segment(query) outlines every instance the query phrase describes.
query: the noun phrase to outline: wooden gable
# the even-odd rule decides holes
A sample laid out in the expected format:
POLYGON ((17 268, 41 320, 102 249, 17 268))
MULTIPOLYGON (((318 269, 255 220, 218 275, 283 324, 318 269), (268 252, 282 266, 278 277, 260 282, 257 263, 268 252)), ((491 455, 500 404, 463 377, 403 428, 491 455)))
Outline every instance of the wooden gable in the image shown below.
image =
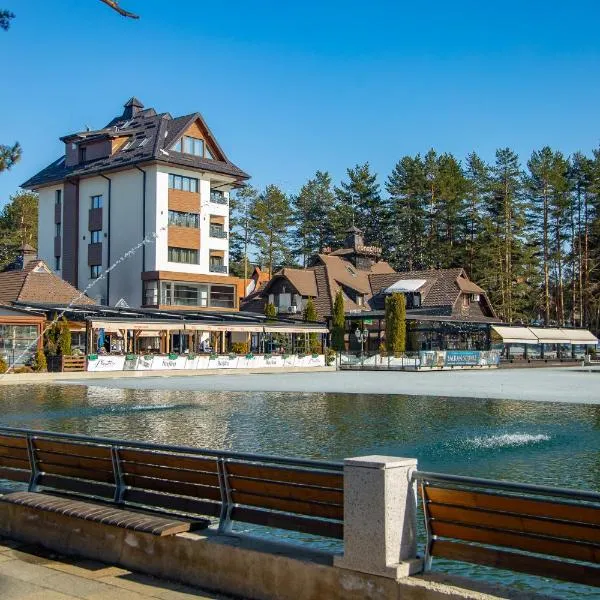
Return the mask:
POLYGON ((203 124, 200 119, 197 119, 183 132, 182 136, 188 136, 203 140, 206 147, 209 151, 213 158, 213 159, 223 161, 225 160, 225 158, 214 142, 212 135, 203 124))

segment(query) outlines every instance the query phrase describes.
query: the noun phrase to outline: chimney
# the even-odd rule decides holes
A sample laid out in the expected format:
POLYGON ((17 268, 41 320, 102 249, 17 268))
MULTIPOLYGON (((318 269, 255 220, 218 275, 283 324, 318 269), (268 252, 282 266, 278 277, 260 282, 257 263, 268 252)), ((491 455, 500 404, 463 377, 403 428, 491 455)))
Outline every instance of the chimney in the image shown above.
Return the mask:
POLYGON ((144 107, 140 100, 134 97, 132 97, 125 103, 124 107, 123 118, 127 119, 131 119, 135 117, 144 107))

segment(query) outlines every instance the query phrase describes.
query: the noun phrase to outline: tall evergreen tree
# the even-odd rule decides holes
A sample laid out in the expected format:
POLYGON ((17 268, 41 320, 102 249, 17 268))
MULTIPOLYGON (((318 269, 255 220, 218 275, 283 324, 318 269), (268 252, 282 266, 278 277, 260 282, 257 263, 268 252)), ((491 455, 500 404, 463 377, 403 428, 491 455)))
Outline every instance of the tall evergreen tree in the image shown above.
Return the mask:
POLYGON ((314 178, 309 180, 301 189, 299 193, 293 200, 295 237, 294 252, 299 259, 303 267, 306 267, 311 256, 322 251, 323 247, 331 244, 331 231, 329 218, 330 212, 334 206, 335 197, 331 187, 331 176, 326 172, 317 171, 314 178))
POLYGON ((337 292, 334 303, 332 319, 331 340, 332 348, 338 352, 343 352, 345 349, 345 318, 343 294, 341 287, 337 292))
POLYGON ((377 181, 377 176, 371 173, 369 163, 353 167, 347 170, 348 181, 341 182, 340 187, 335 187, 336 199, 336 214, 334 224, 334 239, 340 247, 346 236, 346 231, 353 225, 363 230, 366 242, 371 245, 382 246, 384 241, 385 224, 387 220, 387 207, 380 194, 380 187, 377 181))
POLYGON ((251 186, 247 185, 236 191, 236 194, 230 198, 230 231, 229 235, 230 271, 234 275, 247 279, 250 275, 250 264, 249 253, 252 242, 252 233, 253 221, 251 217, 251 208, 258 196, 257 190, 251 186))
POLYGON ((18 255, 20 246, 28 244, 37 248, 38 230, 38 196, 34 192, 20 191, 10 197, 9 202, 4 206, 0 215, 0 267, 10 262, 18 255))
MULTIPOLYGON (((15 142, 12 146, 0 144, 0 173, 11 168, 21 157, 21 148, 18 142, 15 142)), ((0 10, 0 29, 7 31, 10 26, 10 22, 15 16, 13 13, 7 10, 0 10)))
POLYGON ((389 195, 390 225, 388 237, 388 259, 395 268, 401 270, 411 270, 423 268, 425 264, 424 247, 424 238, 426 225, 425 218, 426 213, 423 204, 427 189, 427 182, 423 162, 419 154, 414 157, 404 156, 396 165, 386 181, 385 188, 389 195))
POLYGON ((476 280, 485 273, 485 266, 482 262, 479 252, 483 233, 483 207, 489 194, 490 186, 490 175, 489 166, 473 151, 466 159, 466 171, 467 185, 465 215, 465 231, 464 235, 465 243, 465 254, 464 265, 471 277, 476 280))
POLYGON ((261 262, 265 265, 271 277, 275 267, 283 265, 289 255, 289 245, 288 234, 292 219, 291 209, 288 197, 276 185, 268 185, 263 192, 253 199, 250 212, 255 243, 259 250, 261 262))

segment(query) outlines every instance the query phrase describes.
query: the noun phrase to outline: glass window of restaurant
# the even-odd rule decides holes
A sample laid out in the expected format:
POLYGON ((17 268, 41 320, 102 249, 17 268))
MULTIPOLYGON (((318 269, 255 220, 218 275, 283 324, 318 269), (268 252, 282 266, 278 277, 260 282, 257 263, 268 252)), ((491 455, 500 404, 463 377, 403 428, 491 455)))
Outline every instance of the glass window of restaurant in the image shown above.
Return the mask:
POLYGON ((28 363, 33 356, 37 348, 38 327, 34 325, 0 325, 0 354, 9 365, 17 364, 19 365, 28 363))

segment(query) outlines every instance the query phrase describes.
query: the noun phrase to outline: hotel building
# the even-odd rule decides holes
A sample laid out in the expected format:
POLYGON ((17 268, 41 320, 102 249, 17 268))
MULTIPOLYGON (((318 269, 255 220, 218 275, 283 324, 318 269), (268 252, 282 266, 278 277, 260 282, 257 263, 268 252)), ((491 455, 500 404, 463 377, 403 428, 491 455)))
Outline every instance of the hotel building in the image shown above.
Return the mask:
POLYGON ((239 298, 244 296, 243 280, 228 275, 229 255, 229 192, 250 177, 229 160, 199 113, 177 117, 145 107, 135 97, 124 105, 124 111, 99 130, 78 132, 64 136, 64 155, 24 183, 23 187, 39 193, 39 256, 65 280, 86 293, 100 304, 168 309, 239 310, 239 298), (111 270, 111 265, 122 259, 122 263, 111 270))

